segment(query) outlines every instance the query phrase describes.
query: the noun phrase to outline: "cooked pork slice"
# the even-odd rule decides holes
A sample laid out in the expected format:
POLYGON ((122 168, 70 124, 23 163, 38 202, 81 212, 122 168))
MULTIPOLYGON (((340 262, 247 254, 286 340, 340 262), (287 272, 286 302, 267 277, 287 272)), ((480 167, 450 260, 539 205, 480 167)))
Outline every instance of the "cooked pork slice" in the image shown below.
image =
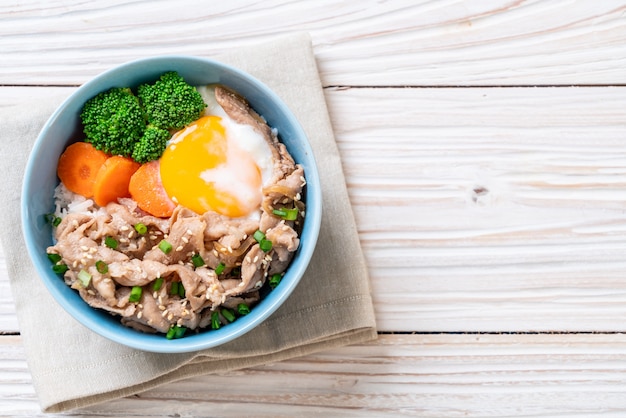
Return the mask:
POLYGON ((166 241, 172 246, 172 250, 167 254, 157 245, 145 254, 144 259, 158 261, 164 264, 174 264, 189 259, 191 255, 205 251, 204 244, 204 231, 206 227, 206 222, 199 216, 191 217, 176 217, 171 226, 166 241))

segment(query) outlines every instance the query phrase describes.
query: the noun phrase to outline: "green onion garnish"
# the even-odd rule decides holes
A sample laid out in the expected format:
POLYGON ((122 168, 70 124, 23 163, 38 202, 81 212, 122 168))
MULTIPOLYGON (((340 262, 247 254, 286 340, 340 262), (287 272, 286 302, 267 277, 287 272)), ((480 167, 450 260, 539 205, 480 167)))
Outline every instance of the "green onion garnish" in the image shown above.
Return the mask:
POLYGON ((146 232, 147 234, 148 229, 146 225, 142 223, 137 223, 134 227, 137 232, 142 235, 144 235, 146 232))
POLYGON ((185 296, 185 290, 184 286, 182 282, 180 282, 178 286, 178 295, 182 298, 186 297, 185 296))
POLYGON ((281 274, 275 274, 271 276, 269 282, 270 287, 273 289, 279 284, 282 278, 281 274))
POLYGON ((63 258, 58 254, 47 254, 48 259, 53 263, 58 263, 63 258))
POLYGON ((166 334, 166 338, 169 340, 173 339, 177 339, 183 337, 186 331, 186 328, 181 326, 175 325, 173 325, 168 331, 166 334))
POLYGON ((225 268, 225 264, 222 262, 220 262, 218 266, 215 268, 215 272, 218 276, 219 275, 223 273, 225 268))
POLYGON ((234 312, 231 310, 226 308, 222 308, 221 311, 222 316, 229 322, 233 322, 236 318, 234 312))
POLYGON ((236 266, 231 269, 231 275, 236 276, 240 276, 241 272, 241 268, 240 266, 236 266))
POLYGON ((244 303, 240 303, 237 307, 237 310, 240 315, 246 315, 250 313, 250 309, 248 305, 244 303))
POLYGON ((269 252, 272 248, 272 243, 271 241, 266 239, 262 239, 259 244, 261 250, 265 252, 269 252))
POLYGON ((52 266, 52 268, 53 272, 57 274, 63 274, 70 269, 69 268, 67 265, 63 264, 56 264, 52 266))
POLYGON ((162 240, 159 244, 159 248, 163 253, 168 254, 170 253, 173 247, 172 246, 168 241, 164 240, 162 240))
POLYGON ((80 281, 84 287, 88 287, 92 277, 91 274, 84 270, 82 270, 78 273, 77 277, 80 281))
POLYGON ((179 282, 172 282, 170 286, 170 294, 173 295, 178 295, 179 293, 179 288, 178 290, 179 284, 179 282))
POLYGON ((205 263, 201 255, 199 253, 192 256, 191 262, 192 261, 193 266, 197 268, 203 266, 205 263))
POLYGON ((133 302, 134 303, 139 302, 140 299, 142 294, 142 287, 140 286, 133 286, 131 290, 129 298, 129 302, 133 302))
POLYGON ((98 260, 95 264, 96 268, 99 273, 104 274, 108 272, 108 264, 101 260, 98 260))
POLYGON ((292 221, 297 219, 298 213, 298 209, 296 208, 291 209, 285 208, 281 208, 283 209, 275 209, 271 212, 275 215, 280 217, 285 220, 292 221))
POLYGON ((160 277, 156 279, 153 284, 153 291, 156 291, 160 290, 163 284, 164 280, 162 277, 160 277))
POLYGON ((115 250, 118 246, 118 241, 112 237, 108 236, 105 239, 105 245, 110 248, 115 250))
POLYGON ((265 235, 262 231, 258 230, 253 234, 253 238, 258 242, 261 242, 264 238, 265 240, 265 235))
POLYGON ((216 329, 215 330, 220 328, 221 324, 219 317, 219 313, 216 311, 214 311, 211 316, 211 321, 212 329, 216 329))
POLYGON ((63 218, 58 217, 53 213, 51 213, 47 215, 46 216, 47 221, 53 226, 56 227, 61 223, 62 219, 63 218))

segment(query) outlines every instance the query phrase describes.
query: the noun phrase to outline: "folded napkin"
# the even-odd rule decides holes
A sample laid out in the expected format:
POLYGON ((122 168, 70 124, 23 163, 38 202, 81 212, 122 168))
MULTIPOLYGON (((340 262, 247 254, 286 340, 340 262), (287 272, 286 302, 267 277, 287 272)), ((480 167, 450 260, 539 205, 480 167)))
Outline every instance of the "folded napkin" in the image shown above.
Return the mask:
POLYGON ((292 109, 308 134, 318 163, 323 190, 324 212, 319 240, 311 264, 301 282, 284 305, 261 325, 245 335, 225 345, 197 352, 181 354, 161 354, 139 351, 111 342, 88 330, 73 319, 53 300, 37 276, 27 254, 21 233, 19 207, 23 170, 34 139, 53 110, 67 95, 1 108, 0 115, 3 125, 0 131, 0 171, 6 176, 0 184, 2 218, 0 228, 20 328, 34 385, 44 412, 57 412, 87 406, 140 392, 162 384, 198 375, 239 369, 277 361, 329 348, 362 342, 376 338, 375 323, 367 273, 347 193, 341 163, 331 127, 310 40, 307 34, 295 34, 214 58, 247 71, 269 85, 292 109))

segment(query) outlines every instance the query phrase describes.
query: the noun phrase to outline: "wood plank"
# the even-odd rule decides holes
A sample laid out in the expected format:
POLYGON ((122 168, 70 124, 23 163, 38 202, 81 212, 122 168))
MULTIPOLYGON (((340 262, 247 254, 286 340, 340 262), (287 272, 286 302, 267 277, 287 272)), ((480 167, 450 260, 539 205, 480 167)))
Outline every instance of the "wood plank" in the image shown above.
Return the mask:
MULTIPOLYGON (((79 415, 94 417, 117 416, 158 417, 166 409, 171 416, 198 416, 233 417, 253 414, 260 417, 293 416, 294 409, 307 416, 349 416, 492 417, 517 416, 540 417, 621 416, 626 413, 626 400, 622 390, 626 382, 626 336, 620 334, 560 335, 384 335, 375 343, 345 347, 269 365, 217 375, 202 376, 166 385, 135 396, 76 411, 79 415)), ((22 417, 41 417, 19 337, 3 336, 0 341, 0 367, 4 371, 0 380, 0 416, 22 417)))
POLYGON ((241 2, 217 2, 209 7, 199 7, 195 0, 136 2, 121 0, 95 3, 78 0, 28 1, 5 1, 0 7, 0 50, 2 54, 0 85, 21 85, 79 84, 96 74, 117 64, 141 57, 173 53, 212 56, 242 45, 248 45, 294 31, 307 31, 311 34, 324 85, 427 85, 492 85, 625 84, 626 74, 623 70, 626 61, 626 22, 623 18, 626 4, 623 0, 584 1, 556 0, 549 1, 495 0, 468 2, 463 0, 382 2, 371 0, 362 2, 255 0, 241 2))
MULTIPOLYGON (((626 191, 626 150, 622 144, 626 134, 626 88, 507 88, 325 89, 363 248, 370 271, 377 319, 380 331, 624 331, 626 327, 626 191)), ((2 88, 0 105, 22 98, 50 95, 59 89, 29 88, 2 88)), ((11 304, 6 300, 0 311, 0 330, 15 331, 17 326, 11 304)), ((6 288, 6 275, 1 275, 0 282, 6 288)))

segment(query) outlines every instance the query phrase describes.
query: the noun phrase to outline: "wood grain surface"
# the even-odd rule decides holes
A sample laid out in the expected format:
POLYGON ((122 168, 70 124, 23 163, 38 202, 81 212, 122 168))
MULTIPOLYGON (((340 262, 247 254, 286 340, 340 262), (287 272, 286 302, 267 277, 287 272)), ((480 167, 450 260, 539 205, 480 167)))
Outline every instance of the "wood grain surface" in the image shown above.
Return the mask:
MULTIPOLYGON (((626 417, 626 235, 626 0, 348 1, 245 0, 240 2, 148 1, 7 1, 0 3, 0 107, 26 100, 67 95, 87 79, 121 62, 150 55, 177 53, 210 56, 295 31, 310 32, 340 153, 361 242, 369 269, 380 335, 378 341, 222 375, 197 377, 113 402, 57 416, 123 417, 266 416, 574 417, 626 417)), ((4 257, 0 248, 0 416, 41 416, 21 343, 4 257)))

